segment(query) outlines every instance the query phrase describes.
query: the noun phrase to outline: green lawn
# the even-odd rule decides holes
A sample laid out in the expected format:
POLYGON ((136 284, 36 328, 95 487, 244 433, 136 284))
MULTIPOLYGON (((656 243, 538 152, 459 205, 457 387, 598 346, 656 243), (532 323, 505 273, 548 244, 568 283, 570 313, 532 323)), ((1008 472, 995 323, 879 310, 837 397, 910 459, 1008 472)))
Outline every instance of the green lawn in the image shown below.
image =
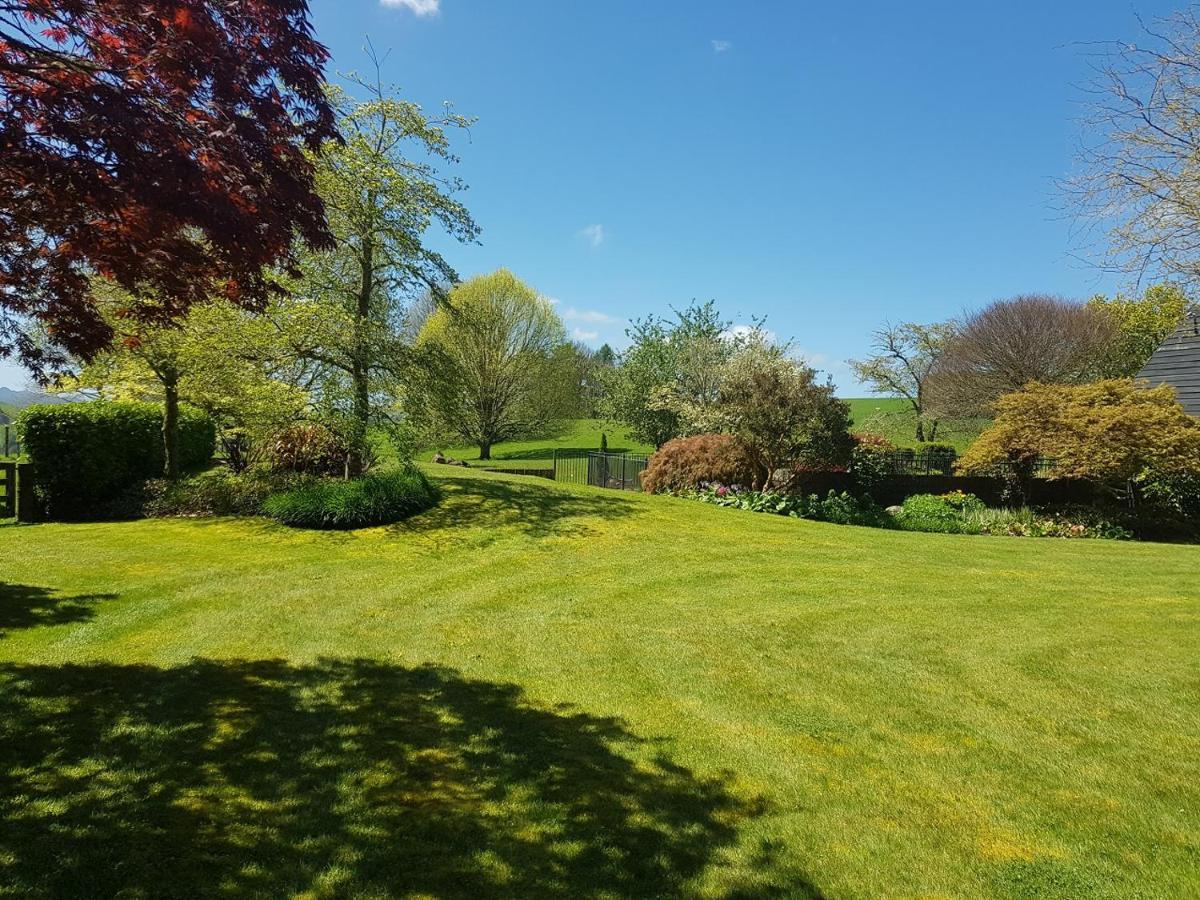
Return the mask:
MULTIPOLYGON (((916 417, 907 401, 901 398, 871 397, 846 399, 850 406, 854 430, 878 434, 900 447, 919 447, 920 443, 916 439, 916 417)), ((940 422, 936 441, 952 444, 961 453, 990 422, 985 419, 948 419, 940 422)))
POLYGON ((1200 849, 1200 593, 1195 547, 929 535, 843 527, 721 509, 679 499, 632 495, 438 467, 445 504, 404 525, 346 534, 296 532, 259 520, 190 520, 0 527, 0 896, 152 896, 723 897, 1195 897, 1200 849))
POLYGON ((607 438, 609 452, 652 453, 654 448, 631 439, 621 427, 593 419, 569 420, 558 433, 526 441, 503 442, 492 447, 491 461, 479 461, 479 447, 435 447, 421 454, 420 459, 429 460, 439 448, 447 456, 466 461, 476 468, 531 469, 551 468, 554 451, 599 451, 602 432, 607 438))

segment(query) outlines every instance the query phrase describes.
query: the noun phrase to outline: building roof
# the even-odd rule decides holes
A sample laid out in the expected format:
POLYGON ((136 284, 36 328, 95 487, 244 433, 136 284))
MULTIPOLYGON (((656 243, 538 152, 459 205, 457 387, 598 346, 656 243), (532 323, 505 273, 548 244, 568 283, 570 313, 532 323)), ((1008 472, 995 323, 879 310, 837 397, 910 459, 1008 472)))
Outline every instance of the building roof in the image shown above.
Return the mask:
POLYGON ((1169 384, 1174 387, 1185 410, 1192 415, 1200 417, 1200 307, 1193 307, 1173 334, 1167 338, 1153 355, 1138 377, 1149 380, 1152 385, 1169 384))

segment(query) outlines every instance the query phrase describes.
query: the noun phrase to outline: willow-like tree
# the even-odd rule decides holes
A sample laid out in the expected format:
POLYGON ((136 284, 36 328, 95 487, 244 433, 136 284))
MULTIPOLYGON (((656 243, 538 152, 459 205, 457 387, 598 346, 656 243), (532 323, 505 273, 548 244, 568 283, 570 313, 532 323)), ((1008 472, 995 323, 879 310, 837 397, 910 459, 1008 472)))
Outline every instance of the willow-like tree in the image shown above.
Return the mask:
POLYGON ((412 405, 431 431, 454 434, 479 446, 480 459, 490 459, 493 444, 528 435, 548 426, 561 408, 556 390, 547 390, 547 382, 556 376, 555 353, 566 341, 565 328, 548 301, 510 272, 504 269, 466 281, 452 290, 446 303, 428 318, 419 335, 416 347, 421 354, 423 378, 413 386, 412 405))
POLYGON ((323 411, 350 448, 350 474, 361 472, 368 454, 368 429, 392 407, 409 351, 403 336, 403 315, 412 298, 431 291, 436 300, 458 276, 444 258, 422 242, 426 231, 434 225, 461 241, 473 241, 479 232, 467 209, 453 196, 465 187, 459 179, 445 175, 437 165, 455 163, 447 131, 468 128, 472 121, 447 109, 440 117, 427 116, 418 105, 394 98, 378 83, 355 80, 368 99, 357 100, 335 87, 330 92, 343 142, 328 141, 316 157, 316 181, 336 244, 331 251, 311 254, 302 259, 302 277, 289 285, 294 298, 279 305, 275 316, 298 354, 321 368, 319 397, 323 411))

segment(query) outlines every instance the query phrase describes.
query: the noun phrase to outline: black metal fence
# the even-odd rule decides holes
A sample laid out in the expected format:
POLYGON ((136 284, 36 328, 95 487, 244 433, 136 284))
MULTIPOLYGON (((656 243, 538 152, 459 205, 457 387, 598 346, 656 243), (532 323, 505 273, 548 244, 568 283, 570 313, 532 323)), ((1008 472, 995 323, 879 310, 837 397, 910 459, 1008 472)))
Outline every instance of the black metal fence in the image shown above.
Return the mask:
MULTIPOLYGON (((924 450, 900 449, 879 454, 884 461, 884 474, 894 476, 910 476, 949 475, 954 473, 958 455, 953 449, 939 450, 924 450)), ((1041 457, 1034 462, 1031 472, 1035 477, 1047 475, 1055 467, 1055 460, 1049 458, 1041 457)))
POLYGON ((554 456, 554 480, 568 483, 583 484, 620 490, 641 491, 641 475, 648 463, 648 457, 644 455, 623 453, 615 454, 592 451, 572 451, 556 450, 554 456))

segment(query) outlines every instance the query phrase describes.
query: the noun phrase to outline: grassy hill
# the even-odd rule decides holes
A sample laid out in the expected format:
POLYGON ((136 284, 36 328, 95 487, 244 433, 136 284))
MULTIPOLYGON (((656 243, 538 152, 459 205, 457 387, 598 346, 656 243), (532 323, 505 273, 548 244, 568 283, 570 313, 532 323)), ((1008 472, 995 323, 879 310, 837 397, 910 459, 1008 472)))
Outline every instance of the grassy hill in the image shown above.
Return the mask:
POLYGON ((1200 620, 1194 548, 1103 542, 964 537, 867 530, 718 509, 701 504, 438 467, 444 505, 400 526, 343 534, 296 532, 259 520, 183 520, 0 527, 0 890, 17 896, 246 894, 331 896, 1170 897, 1194 895, 1200 828, 1200 718, 1195 699, 1200 620))
MULTIPOLYGON (((593 418, 568 421, 560 433, 524 441, 499 443, 492 448, 492 460, 488 462, 478 460, 478 447, 448 446, 431 448, 418 456, 427 462, 439 448, 448 456, 466 461, 476 468, 495 469, 545 468, 550 465, 555 449, 571 451, 599 450, 602 432, 606 435, 610 452, 652 453, 654 448, 631 439, 622 428, 593 418)), ((919 447, 915 437, 915 417, 905 400, 893 398, 848 398, 854 430, 879 434, 901 447, 919 447)), ((987 420, 948 420, 940 424, 938 440, 952 444, 961 451, 978 435, 987 424, 987 420)))
MULTIPOLYGON (((916 417, 907 401, 901 398, 872 397, 848 399, 854 429, 880 435, 900 447, 920 447, 916 438, 916 417)), ((990 422, 986 419, 947 419, 940 422, 936 441, 952 444, 961 452, 975 439, 990 422)))
POLYGON ((479 461, 479 447, 450 446, 430 449, 419 455, 419 459, 429 461, 438 449, 448 456, 466 461, 476 468, 533 469, 548 468, 552 463, 555 450, 582 452, 600 450, 601 434, 606 435, 609 452, 652 453, 654 448, 631 439, 621 427, 593 419, 569 420, 562 430, 557 433, 525 441, 503 442, 492 447, 491 461, 479 461))

